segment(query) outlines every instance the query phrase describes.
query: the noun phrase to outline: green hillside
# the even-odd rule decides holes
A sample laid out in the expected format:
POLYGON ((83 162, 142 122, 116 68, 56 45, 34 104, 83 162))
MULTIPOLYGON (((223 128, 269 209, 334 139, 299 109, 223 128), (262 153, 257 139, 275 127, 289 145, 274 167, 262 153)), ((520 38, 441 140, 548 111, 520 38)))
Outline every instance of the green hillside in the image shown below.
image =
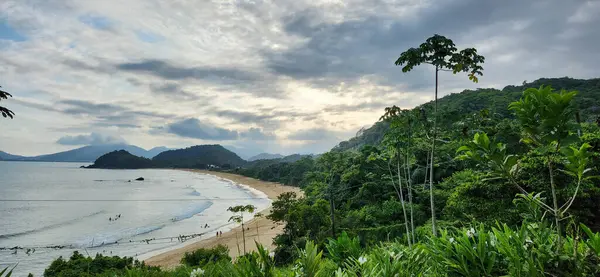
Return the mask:
POLYGON ((134 169, 149 168, 154 167, 154 162, 151 160, 146 158, 135 156, 124 150, 120 150, 116 151, 110 152, 101 156, 91 165, 86 168, 122 169, 134 169))
MULTIPOLYGON (((537 88, 543 85, 549 85, 557 90, 565 89, 579 91, 578 97, 574 100, 580 112, 582 121, 595 122, 600 115, 600 78, 585 80, 565 77, 561 78, 544 78, 519 86, 506 86, 502 90, 485 88, 473 90, 465 90, 459 93, 453 93, 438 99, 441 127, 452 127, 454 123, 484 109, 490 112, 494 120, 498 120, 511 117, 511 113, 506 108, 510 102, 516 101, 526 88, 537 88)), ((364 145, 376 145, 380 143, 390 126, 385 122, 381 121, 376 123, 371 127, 364 130, 357 136, 346 141, 341 142, 331 150, 342 151, 350 149, 357 149, 364 145)), ((433 102, 428 102, 413 109, 416 110, 424 109, 430 113, 433 109, 433 102)))
POLYGON ((159 154, 152 159, 158 166, 165 167, 194 168, 206 168, 210 165, 215 165, 220 167, 229 168, 242 166, 247 163, 236 154, 219 145, 196 145, 188 148, 164 151, 159 154))

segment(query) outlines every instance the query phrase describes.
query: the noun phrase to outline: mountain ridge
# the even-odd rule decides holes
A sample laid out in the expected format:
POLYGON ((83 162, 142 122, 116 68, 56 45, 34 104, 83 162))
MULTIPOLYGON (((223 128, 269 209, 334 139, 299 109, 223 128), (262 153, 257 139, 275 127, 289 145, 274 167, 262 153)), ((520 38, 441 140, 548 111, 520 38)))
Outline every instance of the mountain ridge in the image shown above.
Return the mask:
POLYGON ((265 153, 261 153, 256 155, 255 155, 247 159, 246 160, 250 162, 252 161, 259 160, 266 160, 283 158, 284 156, 285 155, 277 154, 265 153))
POLYGON ((169 148, 162 146, 153 148, 149 150, 133 145, 127 144, 104 144, 102 145, 89 145, 73 149, 50 154, 39 155, 35 156, 26 156, 14 155, 6 152, 0 151, 0 159, 7 161, 32 161, 55 162, 93 162, 101 156, 110 152, 120 150, 124 150, 136 156, 147 158, 151 158, 169 149, 169 148))

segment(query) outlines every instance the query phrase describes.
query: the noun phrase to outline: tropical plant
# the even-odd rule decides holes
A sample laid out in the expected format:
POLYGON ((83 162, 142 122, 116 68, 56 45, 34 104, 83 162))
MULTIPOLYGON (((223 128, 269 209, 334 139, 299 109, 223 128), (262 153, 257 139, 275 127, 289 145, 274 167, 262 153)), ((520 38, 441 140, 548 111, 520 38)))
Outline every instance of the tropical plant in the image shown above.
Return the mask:
POLYGON ((16 266, 16 265, 12 267, 13 268, 8 267, 4 268, 1 272, 0 270, 0 277, 9 277, 11 276, 13 271, 16 266), (10 270, 8 269, 10 268, 10 270))
POLYGON ((434 236, 437 233, 433 190, 434 186, 433 181, 435 147, 437 136, 438 96, 438 74, 440 70, 447 71, 451 71, 455 74, 459 72, 469 72, 469 81, 478 82, 478 75, 482 76, 483 67, 481 65, 485 60, 483 56, 477 54, 476 48, 468 48, 458 51, 453 41, 443 36, 436 34, 428 39, 417 48, 411 48, 401 54, 395 63, 398 66, 402 66, 402 72, 410 72, 414 67, 424 63, 435 66, 435 87, 433 128, 431 142, 430 184, 430 198, 432 225, 432 229, 434 236))
POLYGON ((327 255, 330 259, 338 264, 343 264, 346 260, 351 259, 357 259, 360 255, 362 251, 358 237, 351 238, 345 231, 335 239, 329 238, 327 243, 325 246, 327 250, 327 255))
POLYGON ((256 209, 257 208, 253 205, 239 205, 235 206, 232 206, 227 209, 229 211, 233 213, 234 213, 234 215, 230 217, 229 221, 233 221, 239 224, 241 224, 242 229, 243 243, 243 250, 245 255, 246 253, 246 242, 245 237, 244 216, 244 212, 253 213, 256 209), (235 213, 240 213, 238 214, 235 213))
MULTIPOLYGON (((0 106, 0 114, 5 118, 9 117, 10 118, 12 119, 14 115, 14 112, 2 106, 0 106)), ((9 93, 0 89, 0 101, 3 99, 8 99, 8 97, 12 97, 13 96, 9 93)), ((1 89, 1 85, 0 87, 1 89)))
POLYGON ((203 248, 198 249, 191 252, 186 252, 182 258, 181 263, 192 267, 197 266, 202 267, 209 263, 214 263, 222 260, 229 261, 232 259, 229 255, 229 250, 227 246, 219 244, 211 249, 203 248))

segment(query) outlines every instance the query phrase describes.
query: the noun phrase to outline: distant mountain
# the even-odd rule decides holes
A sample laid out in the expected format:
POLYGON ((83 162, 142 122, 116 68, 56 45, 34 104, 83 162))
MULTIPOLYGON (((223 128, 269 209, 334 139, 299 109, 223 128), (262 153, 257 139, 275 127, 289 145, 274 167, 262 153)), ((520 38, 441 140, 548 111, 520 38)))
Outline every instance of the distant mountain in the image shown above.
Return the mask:
POLYGON ((124 150, 133 155, 146 158, 152 158, 161 152, 169 149, 165 147, 155 147, 148 151, 137 146, 125 144, 107 144, 105 145, 92 145, 66 151, 51 154, 29 157, 8 154, 0 151, 0 155, 4 160, 23 161, 35 161, 58 162, 93 162, 101 156, 107 153, 118 150, 124 150))
POLYGON ((223 147, 233 152, 243 159, 247 160, 254 156, 258 155, 265 152, 267 152, 263 150, 255 147, 233 146, 229 145, 223 145, 223 147))
POLYGON ((214 165, 222 167, 232 166, 233 167, 245 165, 246 161, 241 158, 236 154, 220 145, 199 145, 181 149, 164 151, 153 158, 157 165, 163 167, 201 168, 205 168, 209 165, 214 165))
POLYGON ((147 155, 143 155, 143 157, 150 158, 150 159, 154 157, 162 152, 167 151, 172 149, 163 146, 159 146, 161 147, 155 147, 147 151, 147 155))
POLYGON ((133 169, 148 168, 155 167, 153 161, 147 158, 140 157, 133 155, 128 152, 124 150, 120 150, 116 151, 113 151, 103 155, 96 160, 93 165, 88 166, 87 168, 95 168, 118 169, 133 169))
POLYGON ((0 160, 24 160, 28 159, 28 157, 22 156, 14 155, 1 151, 0 152, 0 160))
POLYGON ((264 160, 276 159, 283 158, 284 156, 280 154, 261 153, 261 154, 256 155, 251 157, 247 159, 247 161, 264 160))
POLYGON ((286 156, 281 159, 281 162, 295 162, 305 157, 311 157, 314 155, 293 154, 291 155, 286 156))

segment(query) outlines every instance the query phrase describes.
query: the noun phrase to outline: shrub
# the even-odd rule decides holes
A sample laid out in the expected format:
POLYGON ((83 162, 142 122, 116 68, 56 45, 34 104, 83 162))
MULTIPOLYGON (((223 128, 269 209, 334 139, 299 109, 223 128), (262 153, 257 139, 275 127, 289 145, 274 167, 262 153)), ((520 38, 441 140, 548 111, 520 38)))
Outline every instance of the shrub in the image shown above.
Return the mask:
POLYGON ((197 266, 202 267, 211 262, 217 262, 222 260, 231 261, 231 257, 229 255, 229 250, 227 246, 223 245, 218 245, 214 247, 209 249, 202 248, 191 252, 185 253, 183 259, 182 257, 181 263, 192 267, 197 266))

